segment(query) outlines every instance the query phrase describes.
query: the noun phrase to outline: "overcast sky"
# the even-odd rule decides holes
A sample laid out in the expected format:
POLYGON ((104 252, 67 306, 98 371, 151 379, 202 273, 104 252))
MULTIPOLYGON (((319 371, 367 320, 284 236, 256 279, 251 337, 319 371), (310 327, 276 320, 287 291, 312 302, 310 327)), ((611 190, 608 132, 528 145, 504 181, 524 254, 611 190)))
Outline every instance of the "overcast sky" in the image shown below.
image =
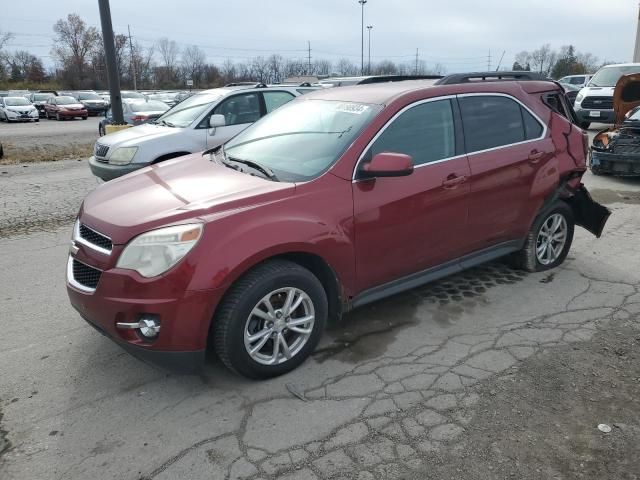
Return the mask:
MULTIPOLYGON (((503 66, 510 67, 515 54, 522 50, 532 50, 547 42, 556 48, 572 43, 579 51, 591 52, 602 60, 625 62, 632 58, 638 14, 638 2, 634 0, 457 0, 444 1, 418 0, 369 0, 365 7, 365 25, 372 25, 372 62, 386 58, 398 62, 413 61, 418 47, 420 58, 429 64, 440 63, 450 72, 486 69, 490 50, 493 69, 504 51, 503 66)), ((278 53, 285 57, 306 57, 307 40, 311 42, 312 57, 335 61, 344 56, 360 64, 361 10, 357 0, 260 0, 207 1, 203 0, 110 0, 114 31, 125 34, 128 23, 135 38, 148 47, 163 35, 175 40, 180 46, 197 45, 205 51, 209 61, 220 64, 227 58, 240 60, 259 55, 278 53)), ((53 64, 50 52, 53 35, 52 27, 56 20, 76 12, 90 25, 100 26, 97 0, 16 0, 5 3, 0 16, 0 30, 15 33, 9 50, 24 49, 42 57, 46 66, 53 64)), ((367 36, 365 28, 365 63, 367 52, 367 36)))

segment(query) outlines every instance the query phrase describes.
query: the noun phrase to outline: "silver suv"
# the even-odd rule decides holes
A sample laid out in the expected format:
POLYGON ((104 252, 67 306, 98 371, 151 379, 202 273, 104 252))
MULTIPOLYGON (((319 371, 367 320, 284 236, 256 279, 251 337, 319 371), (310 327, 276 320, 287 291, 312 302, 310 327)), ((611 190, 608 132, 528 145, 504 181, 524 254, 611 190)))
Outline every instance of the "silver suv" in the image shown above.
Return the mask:
POLYGON ((268 86, 261 84, 254 86, 240 86, 220 88, 203 91, 184 100, 166 112, 155 121, 116 132, 100 138, 95 144, 94 153, 89 162, 92 173, 106 181, 136 170, 154 163, 219 146, 236 135, 263 116, 300 95, 314 90, 314 87, 290 86, 268 86))

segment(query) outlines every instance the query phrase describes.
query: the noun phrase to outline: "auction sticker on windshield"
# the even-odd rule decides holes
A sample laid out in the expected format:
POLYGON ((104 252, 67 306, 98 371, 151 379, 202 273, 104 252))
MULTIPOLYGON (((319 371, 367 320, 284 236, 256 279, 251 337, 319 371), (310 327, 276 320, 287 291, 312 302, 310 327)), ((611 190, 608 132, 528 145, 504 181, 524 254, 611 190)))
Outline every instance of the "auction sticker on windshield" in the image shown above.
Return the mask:
POLYGON ((339 112, 358 114, 359 115, 368 111, 370 107, 366 105, 353 103, 341 103, 336 106, 336 111, 339 112))

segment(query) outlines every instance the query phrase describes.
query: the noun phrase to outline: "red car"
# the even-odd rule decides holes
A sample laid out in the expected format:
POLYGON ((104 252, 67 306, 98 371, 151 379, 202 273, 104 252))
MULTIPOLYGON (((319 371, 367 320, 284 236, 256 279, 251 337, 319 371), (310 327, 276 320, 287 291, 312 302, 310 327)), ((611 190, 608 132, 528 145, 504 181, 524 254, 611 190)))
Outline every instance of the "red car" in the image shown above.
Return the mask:
POLYGON ((73 97, 69 96, 53 96, 47 100, 44 106, 45 112, 45 117, 48 119, 55 118, 59 120, 79 117, 86 121, 88 116, 88 112, 85 106, 73 97))
POLYGON ((72 305, 94 327, 136 355, 173 368, 198 365, 211 347, 229 368, 251 378, 275 377, 296 367, 314 350, 327 322, 356 307, 496 258, 511 254, 516 265, 530 271, 548 270, 562 263, 568 254, 576 223, 599 236, 610 212, 591 200, 580 180, 586 168, 587 135, 572 123, 575 119, 558 83, 539 81, 470 81, 455 76, 438 81, 411 81, 329 89, 307 94, 268 115, 222 147, 154 165, 100 186, 84 200, 74 229, 67 269, 68 292, 72 305))

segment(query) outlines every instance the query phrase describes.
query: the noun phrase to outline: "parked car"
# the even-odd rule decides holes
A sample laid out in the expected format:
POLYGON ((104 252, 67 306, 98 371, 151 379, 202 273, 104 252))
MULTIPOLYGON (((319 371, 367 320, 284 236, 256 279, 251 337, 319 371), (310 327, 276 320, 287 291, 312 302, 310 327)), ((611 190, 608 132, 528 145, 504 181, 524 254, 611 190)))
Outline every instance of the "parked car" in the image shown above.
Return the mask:
POLYGON ((421 79, 426 80, 435 80, 443 77, 440 75, 369 75, 365 76, 339 77, 332 77, 324 79, 318 82, 318 85, 324 87, 334 87, 358 85, 377 83, 382 83, 411 80, 417 80, 421 79))
POLYGON ((54 95, 50 93, 36 93, 31 93, 29 100, 37 109, 40 117, 45 117, 45 105, 48 99, 54 95))
POLYGON ((614 127, 599 132, 594 138, 591 150, 590 166, 591 170, 595 175, 608 174, 623 176, 640 176, 640 74, 623 75, 618 81, 615 88, 613 99, 616 116, 614 127))
POLYGON ((29 121, 39 122, 39 117, 38 110, 25 98, 21 96, 15 97, 8 96, 6 97, 0 97, 0 120, 8 122, 29 121))
POLYGON ((559 83, 564 84, 571 85, 577 87, 582 88, 587 85, 592 76, 587 74, 583 74, 579 75, 570 75, 562 77, 558 81, 559 83))
POLYGON ((0 91, 0 98, 9 96, 9 92, 7 91, 0 91))
POLYGON ((79 117, 86 121, 88 114, 86 107, 75 98, 70 96, 58 96, 56 97, 50 97, 45 105, 45 117, 48 119, 55 118, 56 120, 60 120, 79 117))
POLYGON ((153 124, 148 123, 110 134, 100 138, 95 145, 94 154, 88 161, 93 174, 105 180, 110 180, 148 165, 220 145, 236 135, 258 119, 299 95, 298 89, 285 87, 273 88, 260 86, 256 88, 240 87, 223 88, 208 90, 189 97, 157 119, 153 124))
POLYGON ((128 99, 138 99, 142 100, 146 99, 145 95, 139 92, 135 91, 121 91, 121 97, 123 100, 128 99))
MULTIPOLYGON (((170 108, 168 105, 162 102, 154 100, 131 100, 122 102, 124 119, 127 124, 134 125, 140 125, 157 119, 170 108)), ((112 124, 112 111, 109 109, 104 118, 100 122, 98 129, 99 136, 104 136, 106 133, 106 125, 112 124)))
POLYGON ((78 101, 84 105, 89 115, 104 115, 108 107, 107 102, 100 96, 93 92, 77 92, 75 96, 74 96, 78 101))
POLYGON ((577 96, 574 106, 575 111, 581 123, 582 128, 589 128, 590 124, 594 122, 610 124, 614 123, 615 115, 613 107, 613 94, 615 86, 620 77, 625 74, 636 73, 640 73, 640 63, 626 64, 608 65, 598 70, 593 76, 585 88, 582 89, 577 96))
MULTIPOLYGON (((199 365, 210 346, 231 370, 255 379, 280 375, 300 365, 313 351, 329 318, 336 320, 348 310, 507 254, 518 266, 530 271, 544 271, 560 265, 568 255, 576 223, 600 236, 610 211, 592 201, 580 179, 586 169, 587 135, 566 116, 567 105, 561 88, 553 82, 479 81, 459 83, 456 76, 431 86, 423 82, 403 82, 322 90, 304 95, 272 112, 221 147, 152 166, 98 187, 83 200, 74 229, 67 270, 67 288, 71 303, 90 324, 135 355, 175 368, 199 365)), ((267 93, 244 89, 239 94, 267 93)))
POLYGON ((30 94, 29 90, 9 90, 8 92, 8 96, 11 97, 22 97, 26 99, 28 99, 30 95, 30 94))
POLYGON ((163 92, 161 93, 149 94, 148 97, 149 100, 155 100, 160 101, 172 107, 176 105, 179 101, 177 92, 163 92))

